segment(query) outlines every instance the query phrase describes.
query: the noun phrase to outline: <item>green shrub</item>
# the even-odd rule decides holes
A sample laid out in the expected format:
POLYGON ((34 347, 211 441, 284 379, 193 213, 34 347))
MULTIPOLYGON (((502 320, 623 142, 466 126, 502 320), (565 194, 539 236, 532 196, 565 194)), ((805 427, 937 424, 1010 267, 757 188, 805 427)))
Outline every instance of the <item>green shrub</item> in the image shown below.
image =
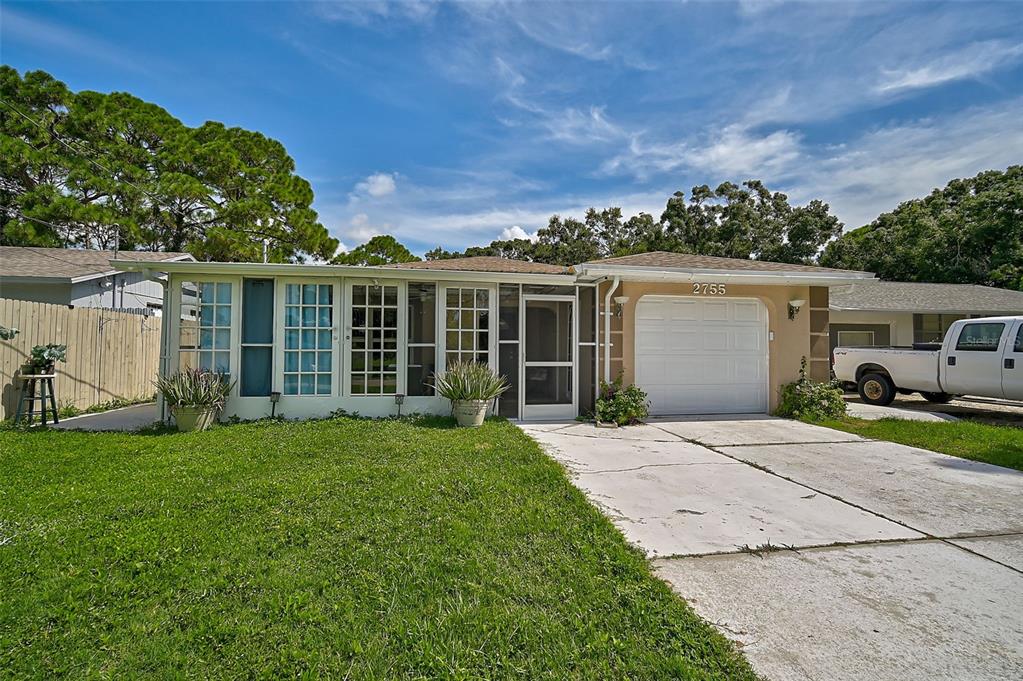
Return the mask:
POLYGON ((222 410, 233 386, 222 373, 195 369, 188 369, 171 375, 157 377, 156 388, 171 408, 180 407, 203 407, 222 410))
POLYGON ((65 362, 67 346, 58 344, 47 344, 45 345, 37 345, 32 348, 30 362, 37 370, 52 366, 56 361, 65 362))
POLYGON ((453 401, 489 401, 498 397, 508 389, 509 385, 505 378, 497 374, 486 365, 478 362, 457 362, 447 367, 445 373, 434 375, 432 384, 438 395, 453 401))
POLYGON ((781 400, 776 415, 788 418, 798 418, 816 421, 844 416, 846 412, 846 405, 840 385, 834 381, 823 383, 810 380, 806 374, 807 360, 803 357, 798 380, 783 386, 781 390, 781 400))
POLYGON ((600 395, 596 402, 595 413, 598 422, 611 422, 622 425, 634 423, 649 415, 649 404, 646 393, 637 386, 633 385, 623 388, 620 375, 614 382, 608 383, 602 380, 600 386, 600 395))

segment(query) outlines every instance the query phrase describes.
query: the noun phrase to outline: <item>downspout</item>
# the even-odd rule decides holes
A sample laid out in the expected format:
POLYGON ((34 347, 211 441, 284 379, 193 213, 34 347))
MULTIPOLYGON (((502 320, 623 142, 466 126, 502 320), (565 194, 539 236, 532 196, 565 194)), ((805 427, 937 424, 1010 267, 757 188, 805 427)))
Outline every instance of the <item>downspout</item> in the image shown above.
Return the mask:
POLYGON ((610 287, 605 295, 604 304, 604 382, 611 382, 610 371, 610 361, 611 353, 610 332, 611 328, 610 309, 611 298, 617 289, 620 283, 619 277, 615 276, 610 287))
MULTIPOLYGON (((166 376, 168 371, 169 357, 169 349, 170 325, 172 317, 170 275, 165 279, 155 277, 155 281, 159 283, 163 290, 162 300, 161 321, 160 352, 158 364, 158 376, 166 376)), ((157 392, 157 403, 160 421, 164 423, 168 422, 167 406, 163 397, 157 392)))

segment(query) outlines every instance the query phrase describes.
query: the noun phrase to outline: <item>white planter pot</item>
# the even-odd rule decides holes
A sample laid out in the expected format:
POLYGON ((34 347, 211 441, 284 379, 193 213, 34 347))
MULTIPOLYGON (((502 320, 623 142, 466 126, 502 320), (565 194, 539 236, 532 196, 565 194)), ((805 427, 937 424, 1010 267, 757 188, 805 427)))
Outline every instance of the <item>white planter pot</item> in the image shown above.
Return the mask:
POLYGON ((490 400, 460 400, 452 402, 452 410, 457 422, 460 427, 479 427, 483 423, 490 404, 490 400))
POLYGON ((180 406, 172 409, 178 431, 182 432, 201 431, 208 429, 216 419, 218 410, 205 407, 192 407, 180 406))

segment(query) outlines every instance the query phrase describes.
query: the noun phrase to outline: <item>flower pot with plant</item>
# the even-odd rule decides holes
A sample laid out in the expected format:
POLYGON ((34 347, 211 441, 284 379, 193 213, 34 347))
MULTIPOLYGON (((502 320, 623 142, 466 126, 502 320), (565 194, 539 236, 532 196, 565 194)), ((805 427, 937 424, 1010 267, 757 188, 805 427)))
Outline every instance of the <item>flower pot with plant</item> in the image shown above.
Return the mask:
POLYGON ((198 369, 189 369, 156 379, 156 388, 167 404, 174 416, 177 429, 182 432, 206 430, 217 418, 224 407, 233 386, 222 373, 198 369))
POLYGON ((52 374, 57 361, 66 362, 66 357, 67 345, 47 344, 45 345, 37 345, 32 348, 29 362, 33 374, 52 374))
POLYGON ((433 386, 438 395, 451 401, 453 414, 460 427, 479 427, 483 422, 490 403, 506 391, 509 385, 506 379, 493 371, 485 364, 474 362, 457 362, 448 367, 444 373, 433 376, 433 386))

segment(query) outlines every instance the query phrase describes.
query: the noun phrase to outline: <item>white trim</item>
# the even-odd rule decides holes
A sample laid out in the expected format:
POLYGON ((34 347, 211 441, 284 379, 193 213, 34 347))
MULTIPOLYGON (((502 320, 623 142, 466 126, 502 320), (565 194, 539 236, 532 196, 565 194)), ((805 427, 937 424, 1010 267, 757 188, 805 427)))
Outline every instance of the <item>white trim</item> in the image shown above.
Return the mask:
POLYGON ((579 322, 577 292, 572 295, 521 294, 519 312, 520 316, 519 379, 519 417, 524 420, 575 418, 578 413, 578 332, 579 322), (527 322, 526 309, 530 301, 567 302, 571 304, 571 361, 538 361, 526 362, 526 326, 527 322), (569 382, 572 398, 571 404, 526 404, 526 393, 527 387, 525 379, 526 370, 531 367, 547 367, 570 368, 569 382))
MULTIPOLYGON (((397 290, 397 372, 395 394, 406 394, 405 387, 407 372, 407 357, 408 353, 407 336, 407 289, 406 282, 394 279, 349 277, 343 280, 345 304, 342 309, 343 319, 343 327, 340 334, 344 369, 342 387, 339 396, 348 399, 362 400, 367 399, 393 399, 393 393, 380 393, 352 394, 351 389, 352 313, 352 287, 356 285, 373 286, 395 286, 397 290)), ((367 335, 367 347, 370 339, 367 335)))
MULTIPOLYGON (((281 392, 281 401, 334 398, 340 396, 339 388, 342 363, 345 359, 340 350, 340 313, 343 308, 341 304, 343 299, 343 282, 336 278, 275 277, 275 319, 273 340, 274 350, 273 356, 274 365, 272 381, 273 391, 281 392), (285 370, 286 288, 287 284, 298 285, 308 284, 331 285, 333 299, 332 306, 333 323, 331 329, 331 392, 326 395, 289 395, 284 393, 283 386, 285 370)), ((266 399, 266 396, 254 396, 246 399, 266 399)))

